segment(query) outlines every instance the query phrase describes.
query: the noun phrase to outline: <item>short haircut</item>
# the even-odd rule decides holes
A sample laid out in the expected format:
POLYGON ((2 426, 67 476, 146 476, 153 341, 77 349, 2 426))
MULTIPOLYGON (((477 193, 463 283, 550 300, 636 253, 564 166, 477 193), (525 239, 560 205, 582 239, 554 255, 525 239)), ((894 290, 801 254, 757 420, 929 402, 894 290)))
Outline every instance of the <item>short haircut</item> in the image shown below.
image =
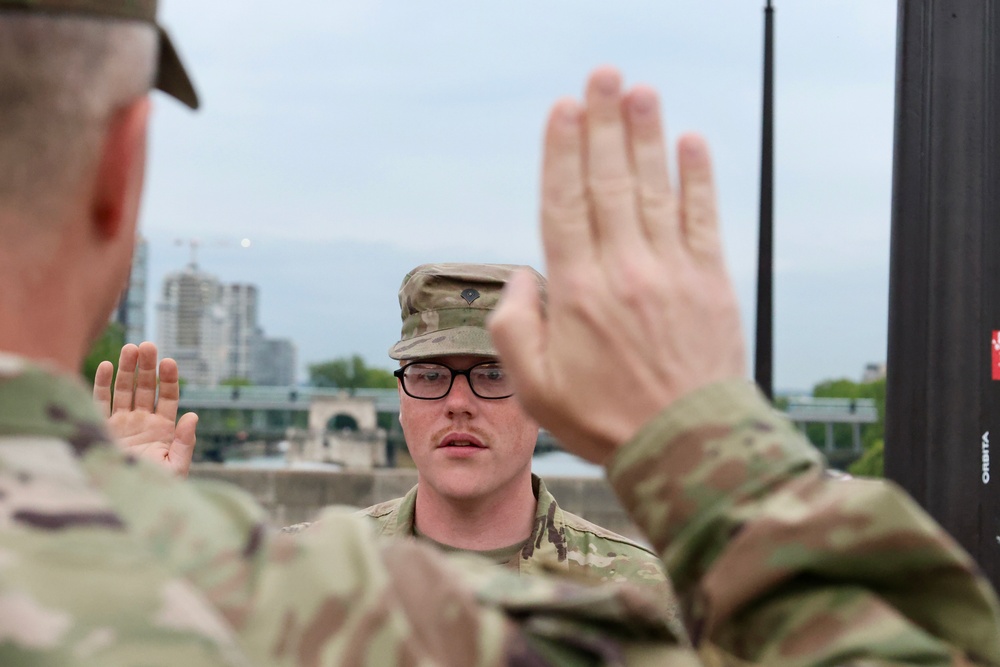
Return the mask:
POLYGON ((10 11, 0 13, 0 208, 15 209, 36 224, 61 213, 68 197, 81 187, 96 166, 107 122, 116 110, 149 92, 153 80, 157 53, 156 31, 151 25, 137 21, 52 14, 39 15, 10 11))

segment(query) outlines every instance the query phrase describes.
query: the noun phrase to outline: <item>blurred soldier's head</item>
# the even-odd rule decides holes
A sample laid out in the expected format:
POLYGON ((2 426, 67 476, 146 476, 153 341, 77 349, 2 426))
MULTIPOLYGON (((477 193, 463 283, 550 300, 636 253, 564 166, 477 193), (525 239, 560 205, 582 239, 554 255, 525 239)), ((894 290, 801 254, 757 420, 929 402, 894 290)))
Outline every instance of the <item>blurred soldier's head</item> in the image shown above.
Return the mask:
POLYGON ((157 86, 194 108, 198 99, 168 38, 155 22, 156 0, 0 0, 0 276, 5 282, 0 304, 0 348, 34 357, 31 340, 20 340, 47 319, 49 327, 73 327, 79 339, 67 340, 58 360, 70 366, 74 356, 82 357, 89 340, 103 328, 128 275, 143 182, 150 89, 157 86))
MULTIPOLYGON (((402 321, 402 337, 389 351, 390 357, 399 361, 400 421, 423 488, 449 500, 502 497, 507 490, 529 482, 531 461, 539 426, 519 407, 486 328, 486 319, 498 303, 502 288, 518 266, 479 264, 427 264, 413 269, 404 279, 399 293, 402 321)), ((535 272, 540 289, 544 289, 545 279, 535 272)))

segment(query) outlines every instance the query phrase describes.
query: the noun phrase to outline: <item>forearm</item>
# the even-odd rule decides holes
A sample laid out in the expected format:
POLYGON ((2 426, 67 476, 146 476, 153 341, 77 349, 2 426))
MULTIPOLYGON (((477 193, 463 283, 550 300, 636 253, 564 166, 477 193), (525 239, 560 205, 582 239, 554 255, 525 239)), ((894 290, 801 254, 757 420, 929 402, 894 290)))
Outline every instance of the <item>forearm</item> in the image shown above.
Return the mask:
POLYGON ((948 660, 966 653, 987 663, 1000 661, 1000 617, 993 592, 969 557, 903 493, 886 482, 867 480, 832 480, 825 475, 821 457, 785 419, 774 412, 755 389, 741 380, 717 384, 682 399, 654 419, 610 462, 609 475, 623 502, 663 556, 686 612, 686 622, 696 646, 722 650, 748 660, 811 664, 827 659, 866 655, 894 660, 948 660))

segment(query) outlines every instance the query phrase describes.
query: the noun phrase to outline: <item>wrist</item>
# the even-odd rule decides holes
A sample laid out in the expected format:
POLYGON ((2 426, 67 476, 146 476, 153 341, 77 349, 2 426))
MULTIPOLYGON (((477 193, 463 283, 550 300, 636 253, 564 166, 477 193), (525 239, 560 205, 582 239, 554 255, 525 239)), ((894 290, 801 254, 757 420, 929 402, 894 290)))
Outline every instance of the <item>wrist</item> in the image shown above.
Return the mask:
POLYGON ((617 450, 606 463, 608 478, 628 512, 661 554, 689 524, 697 523, 715 504, 729 502, 768 482, 775 475, 785 475, 790 468, 820 464, 823 458, 801 436, 781 413, 775 410, 752 383, 744 379, 733 379, 712 384, 682 397, 645 424, 632 439, 617 450))

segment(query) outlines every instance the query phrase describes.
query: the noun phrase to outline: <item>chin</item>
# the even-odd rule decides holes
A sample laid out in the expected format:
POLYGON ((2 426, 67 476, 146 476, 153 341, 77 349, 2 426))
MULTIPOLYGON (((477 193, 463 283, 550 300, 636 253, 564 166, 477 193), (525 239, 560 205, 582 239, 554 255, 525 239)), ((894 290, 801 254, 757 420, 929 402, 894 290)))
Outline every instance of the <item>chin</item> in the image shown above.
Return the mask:
POLYGON ((481 487, 469 485, 447 485, 441 489, 442 495, 454 500, 474 500, 489 493, 481 487))
POLYGON ((466 475, 463 479, 455 480, 443 480, 439 483, 434 485, 437 491, 441 496, 458 501, 474 500, 487 495, 493 491, 492 487, 486 487, 474 479, 470 479, 466 475))

